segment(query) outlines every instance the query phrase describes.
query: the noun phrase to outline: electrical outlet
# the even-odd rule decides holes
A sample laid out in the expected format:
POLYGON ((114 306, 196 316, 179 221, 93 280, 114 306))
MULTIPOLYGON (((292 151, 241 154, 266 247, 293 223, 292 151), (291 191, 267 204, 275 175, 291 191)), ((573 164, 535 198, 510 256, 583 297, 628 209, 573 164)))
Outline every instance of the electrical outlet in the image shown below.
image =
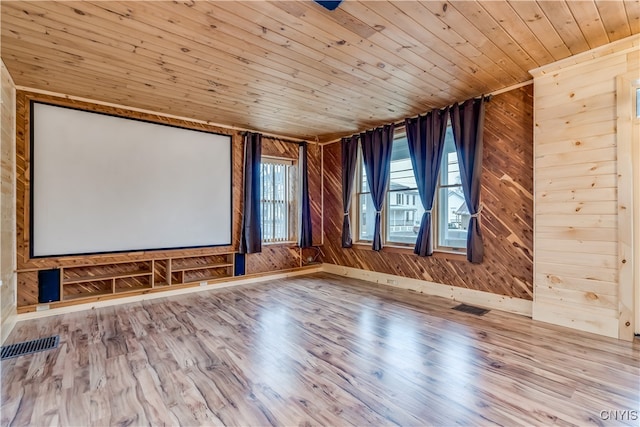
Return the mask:
POLYGON ((36 311, 45 311, 50 309, 50 305, 48 304, 41 304, 36 306, 36 311))
POLYGON ((208 284, 208 282, 206 281, 201 281, 200 284, 200 286, 207 286, 208 284))
POLYGON ((397 285, 397 280, 393 279, 387 279, 387 284, 392 285, 397 285))

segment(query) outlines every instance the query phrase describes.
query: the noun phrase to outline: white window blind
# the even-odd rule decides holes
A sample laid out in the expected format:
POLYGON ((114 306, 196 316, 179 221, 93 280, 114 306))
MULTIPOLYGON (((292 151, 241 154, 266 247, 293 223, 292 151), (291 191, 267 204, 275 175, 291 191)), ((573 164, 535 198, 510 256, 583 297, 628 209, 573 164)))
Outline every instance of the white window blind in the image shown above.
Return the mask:
POLYGON ((261 165, 261 180, 262 196, 261 200, 262 242, 267 243, 291 242, 296 240, 296 199, 295 195, 296 173, 297 169, 291 160, 263 157, 261 165))

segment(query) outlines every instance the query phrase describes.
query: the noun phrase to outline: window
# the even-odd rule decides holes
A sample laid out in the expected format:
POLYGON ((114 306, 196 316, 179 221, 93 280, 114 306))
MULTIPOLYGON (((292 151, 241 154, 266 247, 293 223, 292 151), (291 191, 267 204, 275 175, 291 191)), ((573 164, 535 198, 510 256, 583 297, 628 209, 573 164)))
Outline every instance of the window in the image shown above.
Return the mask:
POLYGON ((357 171, 358 181, 356 187, 356 196, 357 214, 358 220, 356 225, 357 227, 357 241, 373 241, 375 210, 368 186, 366 171, 362 159, 362 153, 360 145, 358 147, 358 173, 357 171))
POLYGON ((261 212, 262 242, 267 243, 292 242, 296 241, 296 204, 295 189, 297 169, 292 160, 267 157, 262 157, 261 162, 261 212))
POLYGON ((393 142, 391 158, 390 177, 388 192, 388 200, 396 199, 398 203, 386 203, 383 219, 385 223, 384 231, 385 241, 389 243, 415 244, 416 238, 414 231, 414 221, 412 217, 418 212, 421 218, 423 212, 422 203, 416 204, 417 186, 411 163, 407 138, 403 131, 397 132, 393 142))
MULTIPOLYGON (((392 155, 390 167, 391 171, 386 203, 382 213, 382 238, 384 244, 413 246, 415 243, 424 211, 419 195, 409 153, 408 143, 404 130, 396 130, 392 151, 392 155)), ((436 249, 454 251, 466 248, 467 229, 470 217, 463 195, 457 158, 451 126, 448 125, 439 182, 432 212, 433 218, 434 245, 436 249)), ((359 150, 355 208, 357 212, 357 239, 362 242, 372 241, 375 215, 375 211, 368 187, 366 172, 362 158, 362 154, 359 150)))
POLYGON ((470 216, 464 197, 461 181, 458 159, 455 146, 452 129, 448 126, 445 140, 439 180, 434 207, 435 217, 433 223, 435 224, 437 240, 436 247, 446 249, 457 250, 466 248, 467 232, 470 216))

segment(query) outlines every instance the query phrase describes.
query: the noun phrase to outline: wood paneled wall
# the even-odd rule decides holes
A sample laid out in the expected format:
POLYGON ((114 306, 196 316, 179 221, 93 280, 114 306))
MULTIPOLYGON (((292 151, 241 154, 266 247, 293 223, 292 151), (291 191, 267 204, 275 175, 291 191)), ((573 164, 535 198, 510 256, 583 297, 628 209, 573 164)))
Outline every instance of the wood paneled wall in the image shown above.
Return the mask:
MULTIPOLYGON (((622 206, 618 193, 621 179, 631 180, 631 176, 621 177, 617 150, 616 119, 616 77, 640 66, 640 37, 635 36, 533 71, 535 91, 535 221, 535 285, 533 315, 536 319, 614 337, 625 335, 618 326, 628 329, 634 326, 618 325, 622 311, 619 305, 621 270, 627 267, 619 252, 619 236, 622 206)), ((632 301, 625 301, 624 305, 633 308, 632 301)), ((633 330, 625 334, 632 338, 633 330)))
POLYGON ((532 167, 533 161, 532 86, 528 85, 496 96, 487 104, 484 137, 484 152, 481 196, 484 207, 482 221, 485 245, 485 258, 483 264, 475 265, 458 255, 437 254, 432 257, 419 257, 410 249, 385 248, 380 252, 371 251, 368 245, 356 245, 349 249, 341 248, 340 239, 343 215, 341 197, 341 159, 340 142, 324 146, 324 207, 325 219, 324 262, 367 270, 407 277, 529 300, 533 299, 533 246, 532 242, 533 216, 533 180, 532 167))
MULTIPOLYGON (((300 248, 289 244, 276 244, 272 245, 263 245, 262 252, 257 254, 248 254, 246 258, 246 274, 262 273, 299 267, 306 263, 301 262, 300 248)), ((308 180, 309 194, 312 218, 313 245, 318 246, 322 244, 322 199, 321 158, 322 152, 320 144, 308 144, 307 152, 308 160, 308 180)), ((299 156, 299 146, 291 142, 265 136, 263 138, 262 155, 295 160, 297 163, 299 156)), ((311 248, 311 255, 315 255, 311 248)), ((320 257, 317 261, 321 261, 320 257)))
POLYGON ((0 142, 0 154, 1 158, 0 171, 0 277, 2 284, 0 291, 0 343, 4 342, 15 323, 17 282, 15 270, 16 266, 16 222, 15 203, 16 197, 15 174, 15 118, 16 92, 14 83, 5 66, 4 62, 0 61, 1 65, 0 142))
MULTIPOLYGON (((160 115, 139 112, 60 97, 40 94, 24 91, 17 91, 16 108, 10 108, 17 115, 17 139, 16 143, 17 151, 15 162, 17 170, 17 228, 12 231, 12 235, 17 235, 17 269, 24 271, 18 274, 18 306, 37 304, 37 275, 35 269, 89 265, 94 273, 100 274, 94 265, 132 261, 198 255, 214 254, 238 251, 242 214, 242 199, 243 141, 240 132, 205 124, 201 122, 181 120, 160 115), (81 109, 118 115, 189 128, 232 135, 233 147, 233 233, 232 246, 186 250, 155 251, 83 256, 42 258, 34 259, 29 258, 29 197, 30 185, 29 167, 30 163, 29 142, 29 103, 32 99, 81 109)), ((247 260, 247 273, 255 273, 284 270, 300 266, 299 249, 280 245, 268 249, 262 254, 250 255, 247 260)), ((273 138, 263 138, 263 154, 298 159, 298 146, 273 138)), ((310 187, 314 227, 321 229, 320 179, 315 177, 310 182, 310 187)), ((310 144, 309 149, 310 163, 316 164, 315 158, 319 156, 320 148, 315 144, 310 144)), ((105 273, 109 271, 109 266, 105 265, 105 273)))

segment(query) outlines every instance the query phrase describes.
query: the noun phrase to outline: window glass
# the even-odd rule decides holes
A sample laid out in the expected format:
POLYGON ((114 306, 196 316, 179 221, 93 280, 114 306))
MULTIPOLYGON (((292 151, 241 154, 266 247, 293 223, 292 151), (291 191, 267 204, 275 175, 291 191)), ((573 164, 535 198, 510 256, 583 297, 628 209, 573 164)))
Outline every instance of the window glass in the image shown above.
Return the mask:
POLYGON ((295 211, 295 173, 296 169, 292 161, 272 158, 262 158, 261 169, 261 187, 262 191, 261 210, 262 239, 264 243, 284 242, 295 241, 295 235, 296 229, 295 224, 296 218, 295 211))
POLYGON ((359 195, 359 203, 360 211, 358 228, 359 230, 359 240, 364 241, 372 241, 373 239, 375 213, 375 209, 369 192, 359 195))
POLYGON ((451 127, 448 127, 446 137, 440 173, 440 181, 437 196, 437 246, 443 248, 466 248, 467 231, 470 215, 466 205, 461 183, 459 164, 451 127))
POLYGON ((392 154, 390 166, 390 178, 387 208, 385 213, 386 227, 386 241, 392 243, 415 244, 417 233, 415 218, 421 218, 423 211, 422 205, 419 200, 416 181, 410 157, 407 136, 401 135, 393 139, 392 154))

